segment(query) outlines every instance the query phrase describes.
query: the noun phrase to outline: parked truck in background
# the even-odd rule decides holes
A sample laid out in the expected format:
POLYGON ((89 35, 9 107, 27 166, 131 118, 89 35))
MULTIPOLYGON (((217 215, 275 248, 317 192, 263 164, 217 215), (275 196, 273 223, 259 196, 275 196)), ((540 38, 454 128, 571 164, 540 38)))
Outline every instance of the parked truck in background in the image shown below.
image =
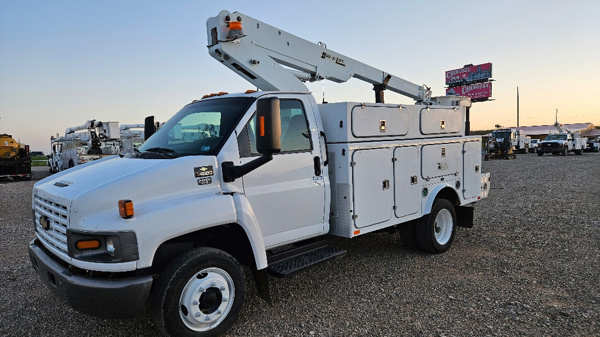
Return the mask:
POLYGON ((534 153, 536 153, 538 148, 538 145, 541 140, 532 138, 530 143, 529 152, 534 153))
POLYGON ((260 296, 270 303, 268 275, 287 278, 307 268, 344 254, 343 250, 326 244, 330 236, 351 238, 382 230, 399 231, 407 246, 435 254, 447 251, 455 238, 457 226, 473 227, 474 203, 487 196, 490 187, 489 174, 481 171, 480 136, 465 136, 465 109, 471 105, 469 98, 454 96, 432 97, 427 87, 421 87, 237 12, 222 11, 207 21, 209 54, 260 89, 237 94, 220 93, 208 95, 183 107, 133 154, 106 158, 55 175, 38 182, 33 189, 33 205, 36 238, 28 246, 33 267, 53 292, 78 311, 98 316, 123 318, 141 313, 147 299, 156 326, 164 336, 204 336, 221 334, 236 322, 245 298, 244 264, 251 270, 260 296), (375 85, 376 103, 349 102, 318 104, 302 82, 327 79, 342 83, 353 76, 375 85), (385 88, 415 99, 415 105, 384 103, 385 88))
POLYGON ((48 163, 51 172, 57 172, 83 164, 97 159, 120 154, 122 143, 120 137, 119 122, 104 122, 93 120, 88 120, 83 125, 66 128, 64 137, 51 136, 51 152, 48 163))
POLYGON ((568 152, 572 152, 578 155, 582 154, 587 145, 587 138, 580 136, 578 132, 574 133, 565 128, 562 124, 555 122, 554 127, 558 130, 558 134, 549 134, 543 141, 539 143, 537 153, 539 157, 546 153, 551 153, 554 155, 559 155, 567 156, 568 152))
POLYGON ((142 145, 145 140, 144 133, 145 124, 121 124, 120 127, 120 135, 121 145, 120 154, 125 154, 134 153, 137 148, 142 145))
POLYGON ((497 129, 492 132, 487 144, 485 156, 485 160, 494 159, 515 159, 516 155, 515 153, 529 146, 529 142, 525 142, 526 138, 517 134, 518 130, 514 129, 497 129))
POLYGON ((593 138, 588 138, 585 150, 583 151, 588 152, 599 152, 600 150, 600 136, 593 138))
POLYGON ((18 141, 12 138, 12 135, 6 134, 0 134, 0 179, 11 178, 18 180, 30 180, 32 176, 31 171, 31 159, 29 146, 21 143, 18 141))

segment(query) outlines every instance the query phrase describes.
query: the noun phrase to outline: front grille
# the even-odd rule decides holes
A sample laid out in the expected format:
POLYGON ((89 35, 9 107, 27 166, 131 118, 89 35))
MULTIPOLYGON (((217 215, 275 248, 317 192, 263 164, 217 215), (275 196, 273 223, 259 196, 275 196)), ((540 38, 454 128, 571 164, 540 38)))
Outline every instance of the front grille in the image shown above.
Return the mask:
POLYGON ((65 254, 68 254, 67 237, 67 230, 69 218, 69 210, 67 206, 41 197, 35 194, 34 197, 35 227, 39 238, 47 248, 54 248, 65 254), (40 218, 46 216, 49 223, 49 227, 47 230, 43 229, 40 223, 40 218))

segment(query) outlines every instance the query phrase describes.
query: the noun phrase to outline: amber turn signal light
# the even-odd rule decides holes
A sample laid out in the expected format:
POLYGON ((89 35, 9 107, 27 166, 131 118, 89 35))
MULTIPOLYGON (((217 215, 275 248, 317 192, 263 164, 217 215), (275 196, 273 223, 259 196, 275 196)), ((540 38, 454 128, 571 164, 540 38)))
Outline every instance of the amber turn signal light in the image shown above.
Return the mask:
POLYGON ((83 250, 96 249, 100 248, 100 241, 95 239, 93 240, 86 240, 78 241, 76 244, 76 248, 79 250, 83 250))
POLYGON ((130 200, 119 200, 118 203, 119 213, 122 218, 127 219, 132 218, 134 215, 134 211, 133 202, 130 200))

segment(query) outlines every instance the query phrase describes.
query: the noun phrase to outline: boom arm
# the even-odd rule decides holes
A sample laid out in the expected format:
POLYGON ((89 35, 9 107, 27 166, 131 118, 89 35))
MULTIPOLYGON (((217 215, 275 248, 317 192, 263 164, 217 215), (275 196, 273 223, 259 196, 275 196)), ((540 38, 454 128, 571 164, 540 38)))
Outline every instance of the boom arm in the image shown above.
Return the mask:
POLYGON ((224 10, 218 16, 209 18, 207 22, 208 46, 210 55, 253 84, 260 89, 266 91, 290 91, 305 92, 309 91, 303 82, 307 81, 311 82, 326 79, 339 83, 345 82, 353 77, 375 85, 376 102, 383 102, 383 90, 388 89, 411 98, 419 102, 429 103, 431 96, 429 88, 412 83, 328 49, 321 43, 315 44, 238 12, 231 13, 224 10))

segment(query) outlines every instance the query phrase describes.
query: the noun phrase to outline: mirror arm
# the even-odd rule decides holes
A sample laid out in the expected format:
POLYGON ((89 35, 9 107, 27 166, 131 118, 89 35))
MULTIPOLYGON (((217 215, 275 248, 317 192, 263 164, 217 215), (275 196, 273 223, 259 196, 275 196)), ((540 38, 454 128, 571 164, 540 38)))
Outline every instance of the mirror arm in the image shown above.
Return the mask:
POLYGON ((271 153, 267 153, 262 155, 262 156, 245 164, 236 166, 233 162, 229 161, 222 163, 223 180, 228 183, 233 182, 237 179, 249 173, 270 161, 273 159, 273 155, 271 153))

